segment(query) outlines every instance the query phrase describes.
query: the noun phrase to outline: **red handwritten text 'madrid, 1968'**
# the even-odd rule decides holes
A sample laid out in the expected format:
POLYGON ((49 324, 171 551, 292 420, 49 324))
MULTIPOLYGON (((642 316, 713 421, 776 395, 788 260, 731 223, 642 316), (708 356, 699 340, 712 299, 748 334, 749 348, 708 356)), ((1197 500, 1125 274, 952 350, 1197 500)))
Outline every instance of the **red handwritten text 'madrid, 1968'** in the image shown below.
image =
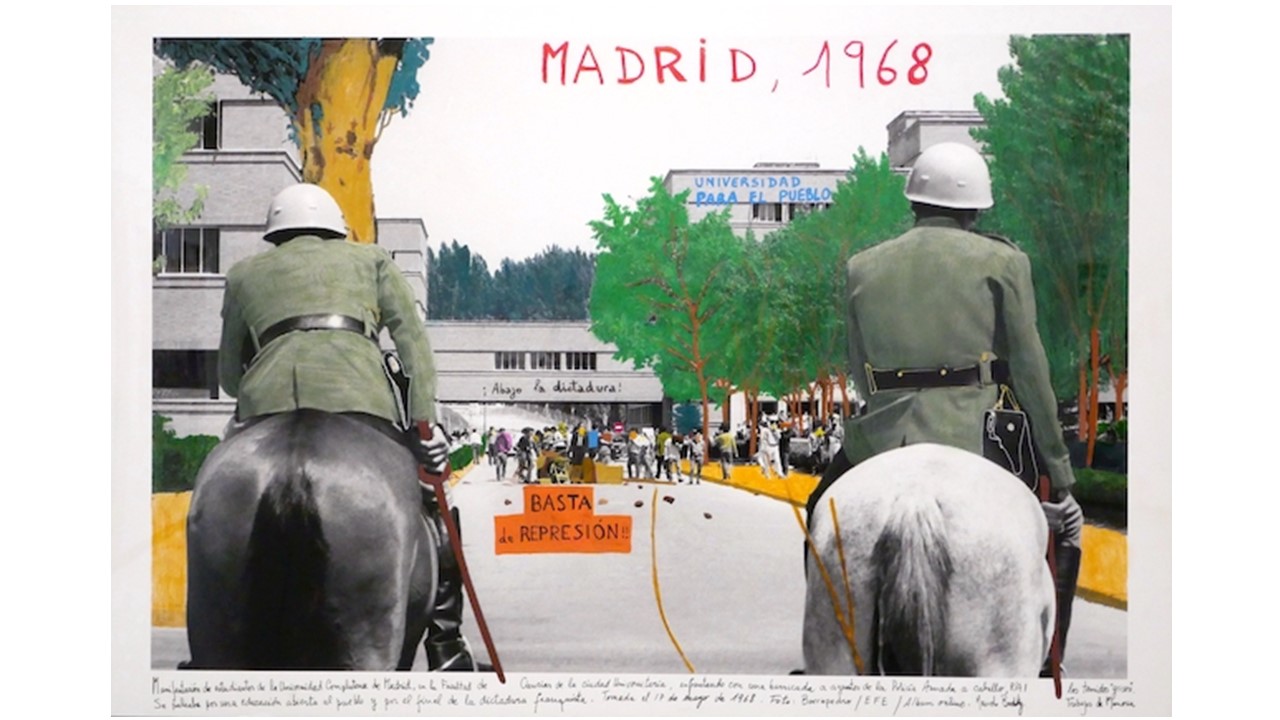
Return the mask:
MULTIPOLYGON (((582 84, 606 85, 609 79, 620 85, 628 85, 649 79, 659 84, 716 81, 745 82, 757 77, 760 69, 754 56, 745 49, 728 47, 720 58, 709 63, 706 39, 701 39, 695 60, 687 59, 680 49, 666 44, 640 49, 616 45, 611 52, 602 50, 599 56, 590 43, 576 47, 566 40, 558 44, 542 43, 541 74, 543 84, 575 85, 582 84)), ((890 86, 902 79, 913 86, 927 82, 933 50, 929 43, 919 41, 908 51, 893 38, 882 46, 855 40, 833 44, 826 40, 801 62, 795 64, 790 75, 802 78, 809 83, 821 83, 828 88, 833 87, 832 70, 837 69, 836 86, 865 88, 869 85, 890 86)), ((773 91, 778 87, 778 78, 773 76, 773 91)))

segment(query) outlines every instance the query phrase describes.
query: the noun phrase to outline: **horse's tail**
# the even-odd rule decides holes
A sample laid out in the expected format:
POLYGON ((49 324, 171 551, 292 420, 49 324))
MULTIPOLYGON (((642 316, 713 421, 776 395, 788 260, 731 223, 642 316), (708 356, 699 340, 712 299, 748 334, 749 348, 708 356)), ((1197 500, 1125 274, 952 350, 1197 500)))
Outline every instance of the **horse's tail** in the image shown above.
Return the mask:
POLYGON ((945 613, 952 562, 947 546, 944 518, 936 501, 930 498, 903 496, 896 504, 895 511, 876 542, 872 555, 877 591, 874 647, 878 670, 883 674, 936 675, 945 644, 945 613))
POLYGON ((325 581, 330 555, 305 458, 305 418, 298 418, 283 435, 288 446, 264 454, 278 459, 269 473, 272 477, 259 500, 249 541, 246 575, 248 604, 246 656, 251 669, 317 668, 330 663, 338 635, 324 609, 325 581))

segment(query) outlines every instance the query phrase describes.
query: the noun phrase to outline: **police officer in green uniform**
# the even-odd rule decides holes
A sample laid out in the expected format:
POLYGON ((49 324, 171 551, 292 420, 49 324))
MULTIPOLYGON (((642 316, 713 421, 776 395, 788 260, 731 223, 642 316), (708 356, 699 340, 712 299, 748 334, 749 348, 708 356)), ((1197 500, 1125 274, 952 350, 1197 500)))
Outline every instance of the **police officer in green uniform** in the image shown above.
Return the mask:
POLYGON ((846 310, 850 372, 867 404, 867 412, 846 422, 843 449, 833 460, 807 503, 810 517, 820 496, 843 473, 869 456, 911 443, 935 442, 982 454, 983 413, 998 404, 1002 387, 1011 388, 1029 422, 1042 473, 1051 478, 1051 501, 1041 504, 1056 538, 1057 590, 1062 647, 1069 624, 1081 553, 1082 512, 1069 491, 1075 481, 1056 412, 1047 359, 1038 332, 1029 257, 1007 239, 972 232, 979 211, 993 206, 988 168, 980 153, 960 143, 939 143, 921 153, 908 178, 905 192, 916 218, 915 226, 900 236, 859 252, 847 262, 846 310))
MULTIPOLYGON (((228 394, 237 397, 237 410, 227 435, 269 415, 306 408, 349 415, 405 443, 429 471, 441 472, 448 458, 448 439, 442 427, 426 442, 417 434, 418 422, 436 423, 434 358, 412 292, 390 255, 381 247, 346 242, 347 226, 338 204, 325 189, 305 182, 285 188, 271 202, 264 239, 276 247, 237 263, 227 273, 219 363, 219 381, 228 394), (403 407, 385 369, 377 334, 387 327, 409 381, 407 408, 403 407)), ((439 530, 439 588, 425 643, 430 668, 444 670, 475 670, 475 665, 462 632, 462 579, 434 494, 424 488, 423 509, 439 530)))

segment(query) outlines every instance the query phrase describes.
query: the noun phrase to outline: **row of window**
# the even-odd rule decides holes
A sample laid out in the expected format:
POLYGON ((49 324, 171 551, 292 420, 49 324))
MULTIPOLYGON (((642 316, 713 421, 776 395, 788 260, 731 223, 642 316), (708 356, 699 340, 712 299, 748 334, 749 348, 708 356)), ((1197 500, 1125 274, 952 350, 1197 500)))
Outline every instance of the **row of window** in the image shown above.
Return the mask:
POLYGON ((218 379, 217 350, 153 350, 152 357, 153 387, 153 397, 159 398, 218 399, 218 379))
POLYGON ((829 208, 832 203, 755 203, 751 205, 752 219, 767 222, 789 222, 803 215, 829 208))
POLYGON ((164 258, 160 271, 164 273, 220 273, 220 232, 218 228, 204 227, 184 227, 158 231, 153 236, 153 258, 164 258))
POLYGON ((504 351, 494 353, 494 368, 500 370, 552 370, 593 371, 597 369, 597 354, 592 352, 512 352, 504 351))
MULTIPOLYGON (((218 397, 217 350, 152 350, 152 384, 154 397, 179 398, 205 398, 214 399, 218 397)), ((500 352, 495 354, 495 369, 515 369, 593 371, 597 369, 597 352, 500 352)))

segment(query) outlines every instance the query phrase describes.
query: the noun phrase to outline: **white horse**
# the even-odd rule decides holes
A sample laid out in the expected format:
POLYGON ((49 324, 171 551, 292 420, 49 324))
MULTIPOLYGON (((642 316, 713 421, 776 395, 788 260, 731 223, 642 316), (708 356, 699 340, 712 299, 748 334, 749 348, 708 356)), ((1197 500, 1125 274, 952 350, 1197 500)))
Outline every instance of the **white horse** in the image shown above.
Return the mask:
POLYGON ((1050 651, 1055 617, 1054 585, 1045 557, 1049 529, 1038 501, 1019 479, 979 455, 942 445, 917 443, 874 456, 848 471, 819 499, 811 520, 803 646, 806 674, 884 674, 940 676, 1036 677, 1050 651))

